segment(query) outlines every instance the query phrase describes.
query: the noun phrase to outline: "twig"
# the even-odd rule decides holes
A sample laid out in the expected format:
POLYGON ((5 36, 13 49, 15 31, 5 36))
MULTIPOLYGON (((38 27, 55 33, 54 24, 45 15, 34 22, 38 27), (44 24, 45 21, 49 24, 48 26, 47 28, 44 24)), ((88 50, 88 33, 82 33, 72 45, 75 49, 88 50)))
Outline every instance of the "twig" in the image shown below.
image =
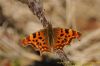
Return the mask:
POLYGON ((29 7, 33 13, 33 14, 37 16, 41 22, 44 28, 47 28, 49 23, 44 15, 43 9, 41 4, 40 6, 41 3, 40 0, 28 0, 28 5, 29 7))

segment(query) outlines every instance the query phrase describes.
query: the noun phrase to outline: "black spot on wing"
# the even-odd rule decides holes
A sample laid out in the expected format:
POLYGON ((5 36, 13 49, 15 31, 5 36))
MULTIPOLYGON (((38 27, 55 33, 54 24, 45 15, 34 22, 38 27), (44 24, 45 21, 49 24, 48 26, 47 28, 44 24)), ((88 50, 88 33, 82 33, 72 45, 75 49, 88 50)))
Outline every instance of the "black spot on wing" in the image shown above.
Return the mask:
POLYGON ((60 39, 62 38, 57 38, 60 39))
POLYGON ((39 42, 36 43, 39 44, 39 42))
POLYGON ((63 29, 61 29, 61 33, 63 33, 63 29))
POLYGON ((44 41, 44 40, 45 39, 41 40, 44 41))
POLYGON ((69 29, 65 29, 65 33, 69 34, 67 33, 69 33, 69 29))
POLYGON ((60 43, 60 41, 57 41, 57 43, 60 43))
POLYGON ((38 41, 37 39, 36 42, 38 41))
POLYGON ((66 34, 65 37, 66 38, 67 38, 66 34))
POLYGON ((66 41, 62 40, 62 44, 63 43, 66 41))
POLYGON ((42 44, 47 44, 45 42, 42 44))
POLYGON ((40 32, 38 32, 39 37, 40 36, 40 32))
POLYGON ((69 44, 72 40, 72 39, 71 37, 68 42, 69 44))
POLYGON ((36 33, 34 33, 33 36, 33 38, 36 38, 36 33))
POLYGON ((72 36, 74 36, 76 32, 75 31, 71 31, 73 32, 72 36))
POLYGON ((64 41, 66 42, 67 40, 65 37, 64 41))
POLYGON ((70 37, 70 35, 67 36, 70 37))
POLYGON ((64 36, 64 34, 60 34, 60 36, 64 36))
POLYGON ((37 37, 40 39, 42 39, 42 37, 37 37))

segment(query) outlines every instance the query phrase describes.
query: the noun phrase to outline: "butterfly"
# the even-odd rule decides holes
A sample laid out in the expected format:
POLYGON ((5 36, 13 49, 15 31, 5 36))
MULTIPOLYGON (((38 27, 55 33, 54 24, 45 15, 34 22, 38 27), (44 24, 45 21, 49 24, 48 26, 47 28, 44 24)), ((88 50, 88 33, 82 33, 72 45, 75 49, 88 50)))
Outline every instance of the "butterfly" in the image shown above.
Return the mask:
POLYGON ((69 43, 73 40, 72 39, 78 38, 76 39, 80 39, 81 34, 79 32, 72 29, 61 28, 57 27, 59 28, 52 28, 52 26, 51 26, 48 28, 42 29, 39 31, 32 34, 31 34, 22 40, 22 45, 25 46, 31 45, 32 47, 37 49, 41 52, 39 53, 48 52, 55 52, 57 50, 63 50, 63 47, 69 45, 71 44, 69 43))

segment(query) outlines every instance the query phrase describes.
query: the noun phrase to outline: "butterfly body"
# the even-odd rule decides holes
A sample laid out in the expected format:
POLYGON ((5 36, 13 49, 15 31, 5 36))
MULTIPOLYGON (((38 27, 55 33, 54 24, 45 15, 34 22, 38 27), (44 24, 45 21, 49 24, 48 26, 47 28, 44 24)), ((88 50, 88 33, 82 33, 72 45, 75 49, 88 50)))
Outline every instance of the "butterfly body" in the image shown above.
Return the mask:
POLYGON ((30 45, 34 48, 40 49, 38 50, 42 53, 43 52, 52 52, 52 49, 54 51, 59 50, 63 50, 63 47, 67 45, 70 45, 70 41, 71 43, 72 39, 77 38, 79 39, 80 35, 80 33, 76 31, 71 29, 59 28, 52 28, 52 26, 47 29, 43 29, 39 31, 32 34, 31 34, 24 39, 23 40, 23 45, 25 46, 30 45))

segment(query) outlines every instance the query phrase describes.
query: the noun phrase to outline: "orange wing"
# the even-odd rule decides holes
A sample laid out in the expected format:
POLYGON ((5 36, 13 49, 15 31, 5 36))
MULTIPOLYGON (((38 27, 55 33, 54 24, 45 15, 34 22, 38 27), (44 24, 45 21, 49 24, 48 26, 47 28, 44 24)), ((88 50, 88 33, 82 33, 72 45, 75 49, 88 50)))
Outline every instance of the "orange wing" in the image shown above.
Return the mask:
POLYGON ((45 30, 42 30, 42 31, 31 34, 24 39, 22 41, 23 46, 26 46, 31 45, 34 49, 34 47, 38 49, 39 49, 40 52, 49 51, 50 51, 50 50, 48 46, 48 40, 45 40, 48 38, 46 34, 45 35, 45 30))
POLYGON ((63 47, 66 45, 70 45, 70 41, 71 43, 72 39, 77 38, 79 39, 80 37, 80 33, 71 29, 67 29, 59 28, 55 28, 53 29, 54 33, 54 37, 55 35, 54 39, 54 43, 53 46, 54 44, 53 49, 55 50, 59 50, 57 49, 63 50, 63 47))

